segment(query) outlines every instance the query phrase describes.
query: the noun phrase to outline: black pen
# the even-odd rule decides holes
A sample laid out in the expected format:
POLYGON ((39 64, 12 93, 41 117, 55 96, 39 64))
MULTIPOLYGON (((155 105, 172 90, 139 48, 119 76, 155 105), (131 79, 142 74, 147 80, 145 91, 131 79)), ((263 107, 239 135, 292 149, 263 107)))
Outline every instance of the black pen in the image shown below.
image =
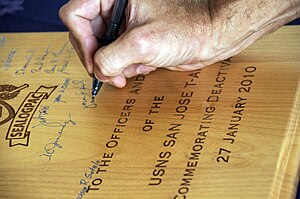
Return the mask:
MULTIPOLYGON (((122 19, 128 0, 115 0, 114 6, 113 8, 111 20, 101 41, 101 45, 103 46, 107 46, 108 45, 117 39, 119 35, 119 31, 121 26, 122 19)), ((92 100, 94 103, 94 100, 100 89, 103 83, 104 82, 99 81, 94 75, 92 85, 92 100)))

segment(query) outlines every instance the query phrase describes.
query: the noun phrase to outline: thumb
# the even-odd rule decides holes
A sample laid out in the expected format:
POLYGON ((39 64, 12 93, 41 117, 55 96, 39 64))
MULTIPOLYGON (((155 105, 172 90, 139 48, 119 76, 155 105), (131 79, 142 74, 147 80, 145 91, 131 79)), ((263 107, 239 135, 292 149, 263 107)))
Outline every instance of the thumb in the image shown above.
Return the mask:
POLYGON ((156 56, 157 52, 155 45, 155 36, 147 31, 141 27, 139 27, 124 33, 115 41, 109 45, 103 47, 96 52, 94 58, 95 67, 94 70, 95 73, 99 73, 99 72, 105 76, 111 77, 119 75, 123 72, 123 70, 129 66, 136 64, 145 64, 150 63, 152 59, 156 56))

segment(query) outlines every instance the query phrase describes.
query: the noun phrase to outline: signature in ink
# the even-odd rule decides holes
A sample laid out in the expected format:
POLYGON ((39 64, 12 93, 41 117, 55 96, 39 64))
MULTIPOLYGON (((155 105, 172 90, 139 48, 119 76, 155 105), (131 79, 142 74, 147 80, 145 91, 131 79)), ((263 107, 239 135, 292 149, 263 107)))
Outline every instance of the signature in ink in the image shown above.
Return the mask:
POLYGON ((97 168, 99 167, 100 161, 101 160, 97 160, 95 161, 91 161, 92 165, 89 168, 89 172, 84 174, 84 178, 80 179, 79 184, 83 186, 78 195, 77 198, 82 198, 85 193, 87 193, 88 187, 88 185, 90 181, 95 173, 97 168))
POLYGON ((66 103, 66 101, 63 101, 62 98, 62 94, 60 94, 54 99, 53 103, 66 103))
POLYGON ((49 50, 51 46, 49 45, 45 50, 42 55, 42 56, 37 59, 37 60, 42 61, 46 58, 49 53, 49 50))
POLYGON ((39 111, 39 115, 37 117, 33 117, 33 119, 38 119, 39 121, 40 122, 36 125, 32 126, 32 128, 36 128, 41 126, 52 127, 57 127, 61 126, 61 123, 59 122, 48 122, 46 118, 46 115, 48 115, 48 112, 50 108, 49 106, 42 106, 40 110, 39 111))
POLYGON ((16 49, 14 47, 9 53, 7 58, 5 62, 4 62, 2 67, 4 71, 5 70, 8 70, 11 66, 10 65, 12 61, 12 60, 16 53, 16 49))
POLYGON ((34 69, 31 69, 31 73, 33 73, 33 74, 37 72, 40 72, 42 70, 44 63, 42 62, 37 62, 34 64, 38 67, 34 69))
POLYGON ((7 39, 6 37, 0 37, 0 48, 1 48, 6 45, 7 39))
POLYGON ((58 65, 54 65, 51 69, 46 69, 43 71, 47 74, 54 74, 55 70, 57 66, 58 65))
POLYGON ((63 122, 64 123, 56 122, 55 123, 60 125, 57 126, 55 126, 60 128, 57 134, 58 134, 56 138, 52 139, 50 137, 49 141, 51 141, 44 146, 44 150, 45 152, 43 154, 39 155, 39 158, 46 158, 46 161, 47 163, 51 161, 53 156, 57 150, 62 149, 63 147, 63 146, 60 142, 60 138, 62 137, 65 130, 68 125, 76 125, 76 122, 71 118, 71 114, 69 112, 69 116, 68 120, 63 122))
POLYGON ((28 67, 31 62, 31 61, 36 50, 34 49, 30 49, 32 50, 27 50, 26 53, 27 53, 25 57, 26 58, 26 62, 22 68, 17 70, 15 73, 17 75, 24 75, 26 70, 27 70, 28 67))
POLYGON ((52 55, 56 57, 57 57, 63 53, 69 42, 65 42, 62 47, 58 52, 52 52, 52 55))
POLYGON ((60 90, 57 92, 61 93, 55 98, 54 103, 61 103, 59 102, 67 103, 64 101, 62 101, 63 94, 68 87, 70 83, 71 79, 72 78, 66 78, 64 81, 63 85, 61 87, 60 85, 60 90))
POLYGON ((38 61, 34 63, 35 67, 36 65, 37 67, 31 70, 31 74, 32 72, 33 74, 37 72, 39 72, 43 69, 44 63, 43 64, 44 59, 48 56, 49 52, 49 50, 51 46, 49 45, 45 50, 41 56, 37 58, 38 61))
POLYGON ((95 160, 97 161, 91 161, 92 165, 92 166, 89 167, 89 172, 84 174, 84 179, 83 177, 80 181, 81 186, 83 183, 83 185, 87 185, 92 178, 95 173, 95 172, 98 167, 100 163, 100 160, 95 160))
POLYGON ((71 79, 72 78, 66 78, 63 84, 60 88, 62 90, 57 91, 62 93, 66 92, 65 91, 68 87, 70 83, 71 79))
MULTIPOLYGON (((47 74, 55 74, 53 73, 58 72, 69 75, 71 73, 64 71, 67 69, 69 62, 67 59, 61 67, 57 67, 59 66, 57 64, 53 65, 51 69, 46 69, 43 71, 47 74)), ((52 59, 53 63, 57 63, 57 61, 53 61, 52 59)))
POLYGON ((72 82, 75 86, 76 89, 79 89, 79 91, 76 91, 75 94, 77 95, 81 95, 82 97, 82 105, 84 109, 89 108, 96 108, 97 106, 98 105, 94 102, 90 102, 90 104, 87 99, 87 90, 84 80, 73 80, 73 82, 72 82))
POLYGON ((66 74, 70 75, 68 74, 71 74, 65 71, 69 64, 69 60, 66 60, 63 66, 62 66, 58 69, 57 70, 57 71, 62 73, 66 74))
POLYGON ((31 127, 34 128, 35 128, 41 125, 43 125, 47 123, 46 116, 47 114, 48 116, 49 106, 41 106, 41 109, 39 111, 39 115, 37 117, 33 117, 33 119, 37 119, 39 120, 39 124, 34 126, 31 127))

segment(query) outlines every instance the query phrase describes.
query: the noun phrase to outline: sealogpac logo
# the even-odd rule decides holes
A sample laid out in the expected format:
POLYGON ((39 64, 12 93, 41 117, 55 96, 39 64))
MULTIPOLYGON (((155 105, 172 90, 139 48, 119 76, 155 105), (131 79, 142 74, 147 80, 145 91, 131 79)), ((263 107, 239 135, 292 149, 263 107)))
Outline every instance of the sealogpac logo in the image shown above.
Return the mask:
POLYGON ((23 89, 30 87, 28 84, 24 84, 18 87, 11 85, 6 84, 4 85, 0 85, 0 126, 10 122, 10 124, 6 135, 6 139, 9 143, 9 147, 20 146, 29 146, 29 141, 30 131, 28 131, 28 128, 35 112, 43 100, 48 99, 52 92, 58 87, 56 86, 48 87, 44 86, 40 86, 35 92, 29 92, 27 96, 23 101, 15 113, 15 109, 7 102, 17 97, 23 89))

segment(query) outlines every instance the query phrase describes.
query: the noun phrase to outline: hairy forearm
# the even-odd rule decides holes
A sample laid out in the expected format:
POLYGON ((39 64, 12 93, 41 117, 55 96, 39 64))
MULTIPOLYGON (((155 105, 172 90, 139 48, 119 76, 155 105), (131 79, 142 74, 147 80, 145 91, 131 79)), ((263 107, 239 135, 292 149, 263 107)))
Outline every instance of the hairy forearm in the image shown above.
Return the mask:
POLYGON ((246 26, 253 28, 254 30, 258 30, 266 26, 271 25, 276 27, 284 24, 298 17, 299 18, 300 0, 210 0, 212 15, 216 17, 213 19, 219 20, 226 24, 226 27, 229 28, 240 29, 246 26))
POLYGON ((70 31, 70 38, 82 62, 90 74, 94 74, 103 81, 107 81, 116 86, 121 87, 125 85, 127 78, 140 74, 146 74, 160 67, 164 67, 174 70, 195 70, 235 55, 244 49, 265 34, 298 17, 300 13, 300 0, 134 0, 128 1, 128 7, 126 13, 126 29, 117 40, 107 46, 100 48, 96 36, 100 38, 105 29, 105 25, 111 14, 112 1, 97 1, 83 0, 77 1, 73 0, 66 4, 60 11, 60 16, 70 31))
POLYGON ((222 41, 222 43, 217 45, 219 53, 224 55, 224 51, 228 51, 228 55, 232 51, 239 52, 267 33, 271 32, 279 27, 300 16, 300 0, 210 0, 210 9, 214 30, 218 31, 218 34, 215 34, 215 41, 222 41), (227 49, 228 45, 231 49, 227 49))

